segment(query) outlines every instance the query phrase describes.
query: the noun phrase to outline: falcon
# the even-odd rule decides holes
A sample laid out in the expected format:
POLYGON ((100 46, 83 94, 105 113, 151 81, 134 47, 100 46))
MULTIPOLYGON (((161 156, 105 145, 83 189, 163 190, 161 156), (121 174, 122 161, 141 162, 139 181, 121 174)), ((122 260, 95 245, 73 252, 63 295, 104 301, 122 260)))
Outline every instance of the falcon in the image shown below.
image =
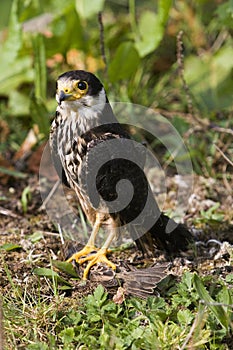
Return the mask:
POLYGON ((67 262, 75 261, 80 264, 88 262, 83 274, 83 280, 87 279, 91 266, 100 263, 106 264, 113 269, 117 268, 107 257, 111 243, 121 234, 127 230, 143 254, 147 256, 154 256, 157 248, 166 250, 169 254, 185 250, 192 239, 192 235, 184 225, 176 223, 161 212, 154 197, 143 169, 145 161, 145 146, 132 140, 122 125, 117 121, 107 97, 105 90, 101 82, 94 74, 81 70, 73 70, 59 76, 57 82, 56 99, 58 104, 50 133, 50 145, 53 162, 59 176, 64 184, 70 187, 75 191, 82 209, 92 228, 91 235, 85 247, 71 256, 67 262), (95 246, 96 237, 101 227, 107 232, 107 238, 101 248, 95 246))

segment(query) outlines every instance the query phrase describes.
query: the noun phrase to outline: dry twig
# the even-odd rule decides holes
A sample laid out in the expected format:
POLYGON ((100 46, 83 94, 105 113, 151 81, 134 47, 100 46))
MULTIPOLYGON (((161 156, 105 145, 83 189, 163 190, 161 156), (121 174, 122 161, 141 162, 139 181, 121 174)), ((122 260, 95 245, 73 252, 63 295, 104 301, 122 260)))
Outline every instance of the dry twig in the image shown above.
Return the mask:
POLYGON ((105 65, 105 72, 107 72, 107 62, 105 50, 104 35, 104 27, 102 17, 102 12, 99 12, 98 15, 98 19, 100 30, 100 46, 101 54, 103 61, 105 65))
POLYGON ((228 163, 232 166, 233 166, 233 163, 222 151, 215 143, 214 145, 215 147, 218 151, 228 163))
POLYGON ((19 216, 10 210, 2 207, 0 207, 0 215, 9 216, 13 218, 18 218, 21 216, 19 216))

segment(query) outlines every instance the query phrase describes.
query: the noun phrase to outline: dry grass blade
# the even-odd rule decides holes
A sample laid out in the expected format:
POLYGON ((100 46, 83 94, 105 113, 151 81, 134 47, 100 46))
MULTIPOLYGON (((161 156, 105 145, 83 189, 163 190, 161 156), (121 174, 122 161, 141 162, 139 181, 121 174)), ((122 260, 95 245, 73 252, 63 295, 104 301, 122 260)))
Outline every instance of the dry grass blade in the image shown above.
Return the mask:
POLYGON ((21 216, 19 216, 11 211, 11 210, 1 207, 0 208, 0 215, 9 216, 13 218, 18 218, 21 216))

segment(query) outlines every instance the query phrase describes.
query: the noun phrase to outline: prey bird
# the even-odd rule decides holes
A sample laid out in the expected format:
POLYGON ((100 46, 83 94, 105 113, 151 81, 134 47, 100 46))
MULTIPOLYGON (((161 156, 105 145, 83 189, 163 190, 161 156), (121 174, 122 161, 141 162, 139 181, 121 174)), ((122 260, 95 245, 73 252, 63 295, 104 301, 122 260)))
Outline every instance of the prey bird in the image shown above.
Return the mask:
POLYGON ((176 223, 161 212, 154 197, 143 169, 145 161, 144 146, 132 140, 121 124, 116 119, 102 84, 94 74, 81 70, 73 70, 59 76, 57 82, 56 99, 58 104, 55 117, 51 125, 50 138, 51 153, 54 165, 63 183, 75 191, 85 216, 92 226, 92 233, 87 243, 83 249, 73 254, 68 260, 70 262, 74 260, 80 264, 88 262, 83 274, 83 279, 87 279, 91 267, 98 263, 103 263, 115 270, 116 266, 107 257, 112 240, 127 230, 135 241, 138 248, 147 256, 154 256, 156 248, 163 249, 170 253, 178 252, 185 249, 192 240, 192 235, 184 225, 176 223), (101 248, 95 246, 96 237, 101 226, 105 229, 108 234, 106 241, 101 248))

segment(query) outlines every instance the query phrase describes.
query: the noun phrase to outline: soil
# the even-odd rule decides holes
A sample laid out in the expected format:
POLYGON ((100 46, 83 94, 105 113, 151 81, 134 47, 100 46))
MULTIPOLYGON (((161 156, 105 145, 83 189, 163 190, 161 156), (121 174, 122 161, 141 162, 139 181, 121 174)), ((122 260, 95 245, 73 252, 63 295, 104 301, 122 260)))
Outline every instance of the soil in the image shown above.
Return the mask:
MULTIPOLYGON (((51 268, 51 261, 63 261, 74 251, 80 249, 78 242, 84 231, 83 218, 78 209, 76 198, 71 190, 65 194, 72 207, 71 219, 76 215, 76 221, 72 228, 72 236, 77 237, 75 242, 67 239, 67 235, 61 238, 58 228, 42 205, 41 192, 37 175, 29 175, 24 179, 8 178, 5 184, 0 183, 0 291, 3 295, 13 284, 29 288, 36 288, 38 280, 42 278, 41 284, 45 293, 49 293, 49 287, 46 281, 46 277, 39 277, 34 273, 36 268, 51 268), (23 211, 22 194, 28 186, 30 194, 26 202, 26 207, 23 211)), ((197 271, 201 274, 209 274, 224 278, 227 274, 232 273, 233 267, 231 266, 233 237, 232 214, 232 197, 228 192, 221 181, 214 180, 196 176, 194 188, 185 217, 187 224, 192 231, 196 241, 195 246, 175 257, 168 257, 161 251, 157 251, 157 257, 153 259, 144 259, 132 242, 125 241, 121 247, 113 251, 109 258, 117 265, 117 272, 121 278, 125 294, 137 294, 130 286, 131 277, 126 277, 138 270, 142 271, 151 266, 156 266, 159 278, 154 283, 154 287, 164 277, 168 274, 175 275, 178 279, 184 270, 197 271), (210 220, 205 222, 196 220, 201 211, 205 212, 216 202, 221 203, 219 209, 224 215, 221 222, 210 220)), ((119 284, 119 278, 116 279, 114 273, 104 266, 96 266, 91 269, 89 280, 84 283, 80 278, 72 278, 65 272, 54 267, 70 286, 66 291, 67 295, 75 295, 80 298, 93 291, 100 282, 112 295, 116 295, 119 284)), ((178 180, 174 177, 169 179, 167 206, 173 205, 173 194, 178 180)), ((45 187, 44 199, 48 194, 48 189, 52 187, 52 183, 45 179, 45 187)), ((81 277, 83 272, 83 266, 75 266, 76 273, 81 277)), ((144 290, 140 296, 146 298, 148 290, 144 290)), ((151 288, 148 293, 156 293, 155 289, 151 288)), ((61 283, 61 290, 64 294, 64 283, 61 283)), ((53 208, 56 212, 56 204, 53 208)))

